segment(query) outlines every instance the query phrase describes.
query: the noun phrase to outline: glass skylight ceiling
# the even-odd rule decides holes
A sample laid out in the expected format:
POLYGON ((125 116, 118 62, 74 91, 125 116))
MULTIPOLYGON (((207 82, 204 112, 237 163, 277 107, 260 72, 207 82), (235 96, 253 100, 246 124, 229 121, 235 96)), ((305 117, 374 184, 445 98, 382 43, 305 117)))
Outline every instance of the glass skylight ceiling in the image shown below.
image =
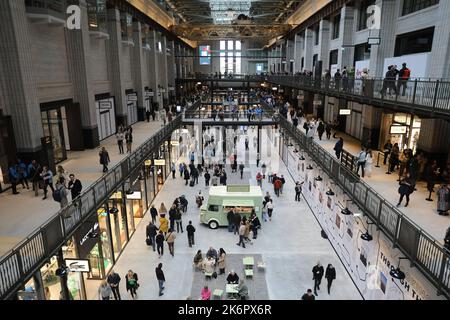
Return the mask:
POLYGON ((210 0, 211 15, 213 18, 215 24, 230 24, 234 20, 241 14, 248 15, 250 14, 251 2, 250 0, 246 1, 240 0, 210 0))

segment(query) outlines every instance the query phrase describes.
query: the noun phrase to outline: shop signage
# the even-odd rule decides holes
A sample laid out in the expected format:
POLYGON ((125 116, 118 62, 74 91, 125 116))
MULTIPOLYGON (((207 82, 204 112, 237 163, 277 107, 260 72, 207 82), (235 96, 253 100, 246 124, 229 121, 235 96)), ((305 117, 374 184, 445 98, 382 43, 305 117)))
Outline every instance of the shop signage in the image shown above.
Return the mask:
POLYGON ((162 159, 155 159, 154 162, 155 165, 158 166, 165 166, 166 164, 166 160, 162 159))
POLYGON ((137 191, 132 192, 134 193, 128 194, 127 193, 126 198, 129 200, 140 200, 142 199, 142 195, 141 192, 137 191))
POLYGON ((174 146, 178 146, 179 145, 179 141, 171 141, 171 145, 174 146))
POLYGON ((315 106, 319 106, 322 105, 322 101, 313 101, 313 105, 315 106))
POLYGON ((146 92, 146 97, 154 97, 154 92, 146 92))
POLYGON ((147 160, 144 162, 145 166, 151 166, 152 165, 152 161, 151 160, 147 160))
POLYGON ((135 94, 133 95, 128 95, 127 98, 128 101, 137 101, 138 99, 137 95, 135 94))
POLYGON ((169 91, 174 91, 176 89, 173 87, 169 87, 169 91))
POLYGON ((93 227, 89 229, 89 230, 83 237, 79 242, 80 246, 82 246, 88 239, 92 238, 92 234, 93 236, 99 230, 99 226, 98 222, 95 222, 93 227))
POLYGON ((400 126, 392 125, 390 128, 390 134, 406 134, 407 132, 407 126, 400 126))
POLYGON ((102 109, 111 109, 111 102, 109 101, 100 101, 99 104, 99 108, 102 109))
POLYGON ((351 109, 340 109, 339 111, 339 115, 350 115, 351 113, 351 109))
POLYGON ((70 272, 90 272, 90 267, 89 260, 73 259, 65 259, 65 265, 69 268, 70 272))
POLYGON ((90 217, 88 221, 84 222, 79 229, 75 232, 74 237, 76 243, 78 248, 78 254, 80 258, 86 258, 98 242, 99 240, 98 234, 100 234, 100 227, 98 221, 98 215, 90 217))
POLYGON ((161 89, 160 91, 161 93, 165 93, 166 91, 166 89, 161 89))

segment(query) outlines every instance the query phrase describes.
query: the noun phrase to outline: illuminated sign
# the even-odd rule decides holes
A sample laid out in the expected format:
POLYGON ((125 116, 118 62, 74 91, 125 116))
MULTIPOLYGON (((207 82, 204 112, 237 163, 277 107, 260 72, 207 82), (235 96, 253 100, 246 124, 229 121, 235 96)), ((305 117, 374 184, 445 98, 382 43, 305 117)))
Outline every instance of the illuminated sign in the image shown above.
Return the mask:
POLYGON ((351 113, 351 109, 340 109, 339 111, 339 115, 350 115, 351 113))
POLYGON ((204 46, 199 46, 200 54, 200 65, 210 65, 211 63, 211 53, 210 46, 208 45, 204 46))
POLYGON ((89 260, 71 259, 65 259, 65 265, 69 268, 70 272, 90 272, 90 269, 89 260))
POLYGON ((155 165, 158 166, 164 166, 166 165, 166 161, 164 159, 158 160, 155 159, 154 162, 155 165))
POLYGON ((407 132, 407 126, 396 126, 394 125, 390 127, 390 134, 406 134, 407 132))

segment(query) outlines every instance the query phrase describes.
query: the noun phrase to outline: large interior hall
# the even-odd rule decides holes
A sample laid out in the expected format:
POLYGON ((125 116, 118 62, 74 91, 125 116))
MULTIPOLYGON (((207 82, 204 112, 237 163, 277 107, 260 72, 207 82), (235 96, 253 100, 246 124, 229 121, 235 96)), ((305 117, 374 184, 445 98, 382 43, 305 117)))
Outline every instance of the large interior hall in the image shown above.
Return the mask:
POLYGON ((26 300, 44 304, 55 299, 73 306, 78 301, 95 301, 132 308, 144 299, 147 310, 166 309, 166 316, 217 318, 220 306, 242 305, 241 315, 249 316, 258 307, 259 316, 272 316, 285 309, 302 310, 292 301, 344 302, 433 300, 445 304, 450 297, 450 50, 450 0, 0 0, 0 301, 21 304, 26 300))

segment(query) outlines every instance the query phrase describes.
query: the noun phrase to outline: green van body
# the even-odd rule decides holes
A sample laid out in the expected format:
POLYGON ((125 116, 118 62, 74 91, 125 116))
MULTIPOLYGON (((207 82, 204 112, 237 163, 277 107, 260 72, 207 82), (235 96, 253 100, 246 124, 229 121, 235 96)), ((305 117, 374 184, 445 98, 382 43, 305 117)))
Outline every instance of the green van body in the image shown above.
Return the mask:
POLYGON ((248 219, 253 209, 254 209, 257 216, 262 222, 263 192, 259 186, 241 185, 230 185, 226 186, 212 186, 209 192, 209 196, 206 202, 202 206, 200 212, 200 219, 201 223, 209 225, 213 230, 220 226, 228 226, 227 215, 231 208, 235 207, 243 218, 245 215, 248 219))

